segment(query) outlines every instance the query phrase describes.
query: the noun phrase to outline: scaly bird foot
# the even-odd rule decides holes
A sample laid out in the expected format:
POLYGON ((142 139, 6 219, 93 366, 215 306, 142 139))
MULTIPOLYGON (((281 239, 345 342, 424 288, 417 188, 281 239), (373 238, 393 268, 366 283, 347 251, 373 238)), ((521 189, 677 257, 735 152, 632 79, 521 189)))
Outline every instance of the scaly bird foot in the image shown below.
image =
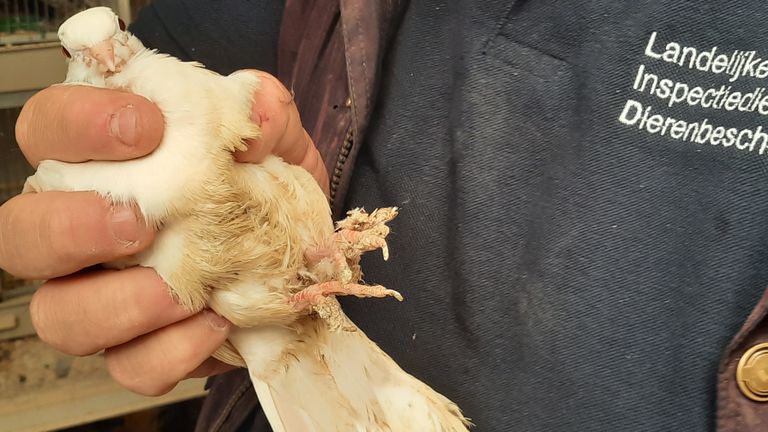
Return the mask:
POLYGON ((356 208, 348 211, 346 218, 337 223, 337 229, 347 229, 355 231, 364 231, 373 228, 374 226, 386 224, 397 216, 399 211, 398 207, 388 207, 386 208, 380 208, 375 210, 369 214, 363 208, 356 208))
POLYGON ((310 267, 314 266, 326 259, 330 259, 334 268, 334 273, 338 279, 344 283, 349 283, 353 281, 354 273, 350 267, 347 258, 340 248, 336 247, 335 242, 329 242, 332 246, 325 245, 311 248, 306 250, 304 254, 306 260, 310 267))
POLYGON ((390 228, 385 224, 397 216, 399 210, 395 207, 377 209, 369 214, 362 209, 353 209, 348 212, 348 217, 337 223, 337 231, 333 238, 348 258, 356 258, 366 252, 381 248, 385 262, 389 257, 389 251, 385 239, 390 232, 390 228))
POLYGON ((323 298, 320 304, 311 307, 326 324, 327 328, 332 331, 355 331, 356 329, 355 325, 349 320, 343 312, 339 303, 334 296, 323 298))
POLYGON ((348 212, 348 217, 337 223, 337 230, 332 237, 311 248, 307 249, 304 254, 308 267, 312 268, 324 261, 331 263, 333 267, 331 271, 334 279, 346 284, 361 280, 362 274, 359 264, 360 258, 363 253, 381 248, 384 260, 389 260, 389 250, 385 239, 391 230, 385 224, 396 216, 398 211, 396 207, 378 209, 369 214, 361 209, 353 209, 348 212))
POLYGON ((365 231, 357 231, 345 229, 338 231, 334 234, 334 239, 347 256, 351 258, 358 257, 363 253, 381 248, 385 262, 389 257, 389 250, 385 238, 389 234, 389 229, 386 225, 381 225, 365 231))
POLYGON ((379 285, 372 286, 350 283, 345 284, 338 281, 329 281, 310 286, 291 296, 289 302, 295 310, 301 310, 316 306, 322 303, 326 297, 334 295, 352 295, 360 298, 373 297, 378 297, 380 298, 390 296, 394 297, 399 301, 403 300, 402 296, 398 291, 391 290, 379 285))

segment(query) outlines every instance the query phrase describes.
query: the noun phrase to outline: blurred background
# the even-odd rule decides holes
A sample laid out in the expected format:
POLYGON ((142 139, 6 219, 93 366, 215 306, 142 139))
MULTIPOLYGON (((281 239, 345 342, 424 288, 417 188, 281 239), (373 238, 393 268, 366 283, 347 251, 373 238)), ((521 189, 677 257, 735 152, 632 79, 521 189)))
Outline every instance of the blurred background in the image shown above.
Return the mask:
MULTIPOLYGON (((28 314, 29 300, 37 285, 35 281, 18 280, 0 269, 0 432, 47 431, 51 430, 82 431, 177 431, 192 430, 204 389, 204 380, 187 380, 167 395, 157 398, 141 397, 122 389, 111 380, 105 369, 101 355, 79 358, 63 355, 47 347, 36 338, 28 314)), ((58 26, 70 16, 89 7, 109 6, 127 23, 151 0, 0 0, 0 204, 20 192, 26 177, 33 172, 19 150, 14 135, 15 122, 22 106, 35 92, 64 79, 66 66, 57 37, 58 26)))

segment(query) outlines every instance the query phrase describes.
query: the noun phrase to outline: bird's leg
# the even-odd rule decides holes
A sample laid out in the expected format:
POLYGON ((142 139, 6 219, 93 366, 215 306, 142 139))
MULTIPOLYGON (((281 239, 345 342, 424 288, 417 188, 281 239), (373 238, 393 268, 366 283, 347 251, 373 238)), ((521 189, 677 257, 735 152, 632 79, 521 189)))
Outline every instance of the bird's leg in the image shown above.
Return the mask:
POLYGON ((380 248, 386 261, 389 257, 388 247, 385 239, 391 230, 385 225, 397 215, 397 207, 378 209, 369 214, 361 209, 355 209, 348 212, 348 217, 337 223, 337 230, 332 237, 305 251, 304 256, 310 268, 319 265, 323 261, 332 263, 335 280, 326 281, 311 285, 292 295, 289 302, 295 310, 312 310, 325 320, 332 329, 341 329, 354 328, 343 317, 340 307, 334 296, 343 295, 351 295, 362 298, 391 296, 402 302, 403 298, 399 292, 377 285, 372 286, 355 283, 363 278, 359 263, 362 254, 380 248))
POLYGON ((337 223, 337 229, 349 229, 357 231, 362 231, 370 228, 376 225, 385 224, 393 219, 398 215, 399 209, 395 207, 378 208, 369 214, 364 209, 358 208, 347 211, 347 217, 337 223))
POLYGON ((369 214, 361 209, 355 209, 348 212, 348 217, 337 223, 337 231, 329 238, 314 247, 309 248, 303 253, 309 268, 318 265, 321 261, 329 259, 335 268, 335 274, 338 280, 345 284, 355 281, 359 281, 362 277, 359 264, 360 258, 363 253, 381 248, 385 260, 389 259, 389 251, 385 239, 391 230, 385 224, 397 215, 397 208, 388 208, 378 209, 369 214))
POLYGON ((318 304, 312 307, 312 308, 317 314, 326 324, 329 329, 333 331, 355 331, 356 329, 355 325, 349 320, 343 312, 338 300, 335 297, 332 296, 326 297, 318 304))
POLYGON ((381 249, 385 261, 389 258, 389 251, 385 238, 391 231, 386 224, 398 215, 398 209, 394 207, 373 210, 370 214, 361 209, 350 210, 347 217, 337 223, 337 231, 334 235, 334 241, 344 252, 347 257, 352 259, 359 258, 363 253, 377 249, 381 249))
POLYGON ((385 262, 389 257, 389 253, 388 246, 385 239, 389 232, 389 228, 383 224, 363 231, 359 231, 348 229, 341 229, 334 234, 335 241, 348 257, 359 257, 363 253, 381 248, 385 262))
POLYGON ((344 283, 337 281, 329 281, 308 286, 290 297, 289 302, 296 310, 301 310, 321 304, 327 296, 346 295, 352 295, 360 298, 373 297, 384 297, 391 296, 402 302, 403 297, 398 291, 391 290, 379 285, 375 285, 371 286, 353 283, 344 283))
POLYGON ((324 259, 329 258, 336 269, 336 273, 341 281, 345 283, 351 282, 354 275, 347 262, 347 258, 340 248, 336 247, 334 243, 330 243, 307 249, 304 254, 306 260, 310 266, 314 266, 324 259))

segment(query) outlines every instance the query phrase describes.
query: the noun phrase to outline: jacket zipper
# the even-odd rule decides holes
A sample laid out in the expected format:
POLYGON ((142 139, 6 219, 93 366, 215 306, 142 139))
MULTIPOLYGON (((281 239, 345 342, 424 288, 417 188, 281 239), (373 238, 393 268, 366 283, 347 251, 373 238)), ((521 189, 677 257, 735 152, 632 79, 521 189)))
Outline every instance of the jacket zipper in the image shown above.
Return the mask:
POLYGON ((338 189, 342 180, 344 167, 345 164, 353 146, 354 138, 353 129, 351 126, 347 132, 338 155, 332 176, 330 187, 330 200, 332 204, 335 202, 338 189))

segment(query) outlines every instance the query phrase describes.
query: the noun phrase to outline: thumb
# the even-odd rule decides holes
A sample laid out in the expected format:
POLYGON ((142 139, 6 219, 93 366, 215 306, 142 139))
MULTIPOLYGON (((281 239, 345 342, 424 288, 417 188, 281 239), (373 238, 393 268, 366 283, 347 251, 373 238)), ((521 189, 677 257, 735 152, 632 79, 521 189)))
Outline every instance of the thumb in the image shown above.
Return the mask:
POLYGON ((68 162, 80 162, 90 160, 123 160, 139 157, 149 153, 160 143, 164 128, 164 119, 158 107, 145 98, 131 93, 86 86, 66 85, 56 85, 38 92, 24 105, 16 124, 16 138, 20 148, 30 163, 36 167, 41 160, 52 159, 68 162))

